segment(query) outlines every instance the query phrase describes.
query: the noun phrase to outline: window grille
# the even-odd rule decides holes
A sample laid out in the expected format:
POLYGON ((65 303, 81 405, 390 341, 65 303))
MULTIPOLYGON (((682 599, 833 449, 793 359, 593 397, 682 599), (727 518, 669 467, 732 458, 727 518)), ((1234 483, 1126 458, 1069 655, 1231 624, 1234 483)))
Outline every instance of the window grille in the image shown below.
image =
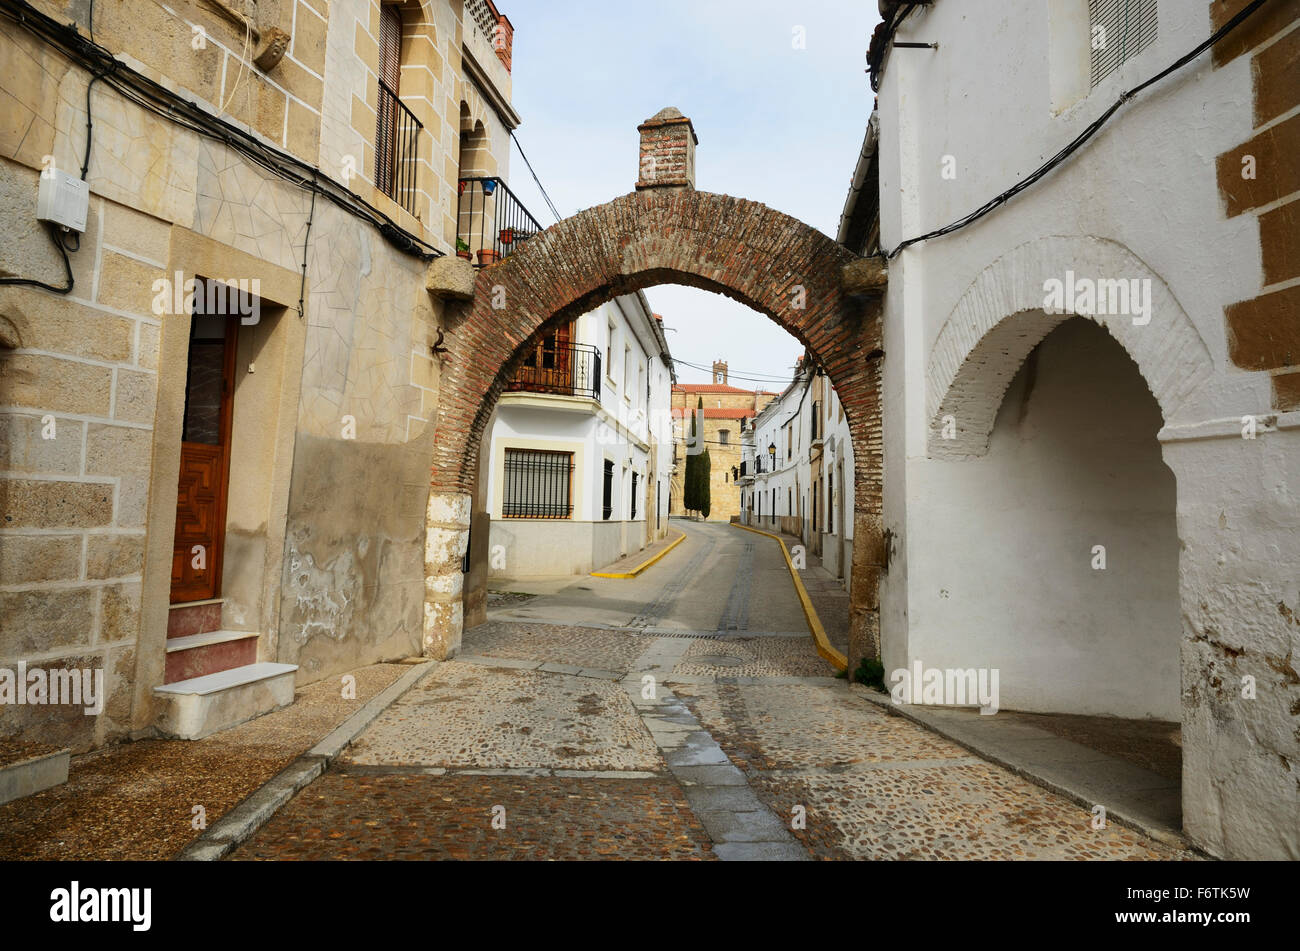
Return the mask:
POLYGON ((631 476, 631 499, 630 520, 635 521, 637 514, 637 505, 638 473, 633 472, 631 476))
POLYGON ((1096 86, 1123 63, 1137 55, 1157 38, 1157 0, 1089 0, 1091 64, 1091 86, 1096 86))
POLYGON ((502 516, 506 518, 541 518, 566 519, 572 516, 572 453, 506 448, 505 456, 502 516))

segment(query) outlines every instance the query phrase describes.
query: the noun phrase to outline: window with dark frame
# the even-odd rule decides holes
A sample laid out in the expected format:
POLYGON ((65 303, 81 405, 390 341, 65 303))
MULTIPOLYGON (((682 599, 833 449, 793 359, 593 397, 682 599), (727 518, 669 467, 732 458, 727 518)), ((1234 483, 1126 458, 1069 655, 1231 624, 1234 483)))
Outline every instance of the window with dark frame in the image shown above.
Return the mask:
POLYGON ((630 520, 635 521, 637 514, 637 503, 638 473, 634 471, 631 475, 631 492, 630 515, 630 520))
POLYGON ((606 460, 604 464, 602 505, 603 503, 603 519, 608 521, 611 517, 613 512, 612 494, 614 471, 614 465, 612 461, 606 460))
POLYGON ((567 519, 572 517, 572 488, 573 454, 569 452, 506 448, 505 453, 502 512, 502 518, 530 518, 567 519))

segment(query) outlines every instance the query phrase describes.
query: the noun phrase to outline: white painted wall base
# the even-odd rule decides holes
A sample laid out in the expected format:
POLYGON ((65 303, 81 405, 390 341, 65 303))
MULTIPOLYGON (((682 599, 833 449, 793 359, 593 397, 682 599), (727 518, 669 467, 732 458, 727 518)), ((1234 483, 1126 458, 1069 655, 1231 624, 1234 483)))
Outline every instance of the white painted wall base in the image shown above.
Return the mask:
POLYGON ((646 546, 646 521, 599 521, 503 519, 491 522, 489 565, 489 578, 530 578, 588 574, 646 546))

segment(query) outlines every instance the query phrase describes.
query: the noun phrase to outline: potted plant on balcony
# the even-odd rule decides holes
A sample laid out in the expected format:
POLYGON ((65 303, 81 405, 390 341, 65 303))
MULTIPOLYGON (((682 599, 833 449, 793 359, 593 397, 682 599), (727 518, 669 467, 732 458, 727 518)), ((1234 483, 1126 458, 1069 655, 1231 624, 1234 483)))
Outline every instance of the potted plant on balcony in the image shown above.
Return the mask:
POLYGON ((489 249, 481 249, 478 253, 479 262, 481 266, 486 266, 495 262, 500 256, 495 250, 489 249))
POLYGON ((494 192, 497 183, 495 179, 485 178, 481 182, 483 193, 486 195, 491 196, 494 192))
POLYGON ((472 260, 472 253, 468 244, 462 239, 458 238, 456 241, 456 255, 461 258, 467 260, 472 260))
POLYGON ((508 245, 513 242, 515 233, 513 227, 501 228, 499 234, 500 243, 508 245))

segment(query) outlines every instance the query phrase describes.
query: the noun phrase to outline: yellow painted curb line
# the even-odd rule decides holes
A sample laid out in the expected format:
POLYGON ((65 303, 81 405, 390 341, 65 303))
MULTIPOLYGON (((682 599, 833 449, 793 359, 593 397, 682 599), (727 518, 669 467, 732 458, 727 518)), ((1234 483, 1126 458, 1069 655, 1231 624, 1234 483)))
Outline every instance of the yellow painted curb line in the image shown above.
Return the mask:
POLYGON ((847 670, 847 658, 831 645, 824 628, 798 573, 782 538, 778 535, 737 523, 730 523, 739 528, 775 539, 779 544, 788 567, 818 653, 822 657, 838 670, 843 671, 847 670))
POLYGON ((686 539, 685 533, 679 533, 679 537, 654 556, 627 572, 616 573, 592 572, 590 576, 597 577, 623 579, 635 577, 667 555, 675 547, 686 539))

